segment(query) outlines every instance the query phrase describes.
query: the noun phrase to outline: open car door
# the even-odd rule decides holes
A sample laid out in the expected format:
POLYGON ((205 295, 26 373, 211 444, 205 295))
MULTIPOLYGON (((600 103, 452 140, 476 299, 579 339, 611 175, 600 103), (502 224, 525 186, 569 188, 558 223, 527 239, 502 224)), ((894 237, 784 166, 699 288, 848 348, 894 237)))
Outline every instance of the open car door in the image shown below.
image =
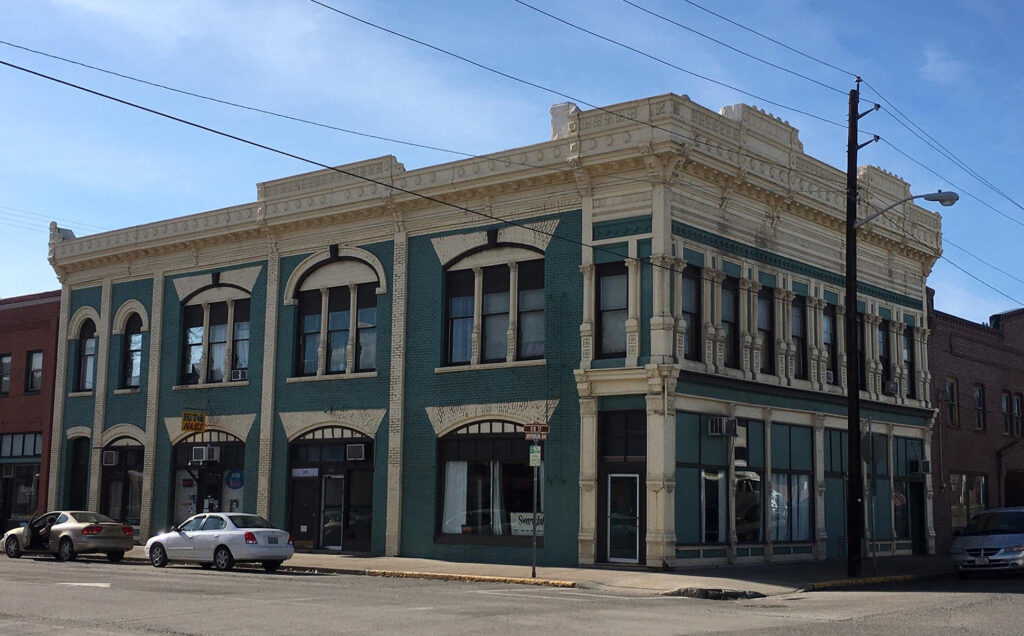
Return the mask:
POLYGON ((37 513, 34 513, 26 525, 24 530, 22 539, 24 544, 21 550, 29 550, 33 549, 34 533, 34 529, 36 521, 41 515, 37 513))

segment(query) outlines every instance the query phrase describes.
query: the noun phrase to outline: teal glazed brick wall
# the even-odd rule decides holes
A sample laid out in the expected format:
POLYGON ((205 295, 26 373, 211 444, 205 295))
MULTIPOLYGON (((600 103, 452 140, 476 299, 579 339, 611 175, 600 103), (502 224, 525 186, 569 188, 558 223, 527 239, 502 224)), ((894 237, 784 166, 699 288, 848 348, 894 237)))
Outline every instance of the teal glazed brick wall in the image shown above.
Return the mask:
MULTIPOLYGON (((109 354, 107 365, 107 395, 105 429, 121 423, 130 423, 144 430, 146 425, 145 419, 151 339, 148 330, 142 333, 141 375, 138 391, 134 393, 115 395, 115 391, 122 388, 123 378, 122 362, 126 344, 124 334, 110 335, 109 354)), ((137 300, 145 307, 147 318, 151 318, 152 284, 151 278, 114 285, 112 289, 111 320, 111 330, 114 329, 113 319, 120 307, 128 300, 137 300)))
MULTIPOLYGON (((560 401, 551 418, 551 433, 545 445, 545 528, 544 547, 538 550, 538 563, 549 565, 570 565, 578 562, 579 452, 578 398, 573 373, 579 362, 579 325, 582 319, 582 281, 578 240, 581 230, 579 210, 558 214, 559 224, 545 254, 545 366, 435 373, 443 358, 444 308, 444 273, 428 235, 409 239, 409 284, 406 365, 406 399, 403 468, 402 554, 406 556, 526 564, 531 560, 529 547, 435 544, 440 482, 437 458, 437 438, 425 412, 427 406, 523 401, 555 398, 560 401), (558 240, 557 236, 569 237, 573 242, 558 240)), ((465 232, 479 231, 500 226, 482 226, 465 232)), ((539 221, 550 216, 523 221, 539 221)))
MULTIPOLYGON (((281 259, 281 277, 277 340, 275 402, 276 412, 378 409, 387 409, 389 405, 390 349, 392 326, 393 286, 392 280, 393 258, 393 243, 389 241, 359 246, 377 257, 385 271, 387 293, 377 295, 376 360, 377 377, 291 383, 286 380, 294 375, 298 338, 297 305, 284 305, 286 283, 296 268, 310 253, 281 259)), ((386 414, 374 440, 374 501, 372 550, 376 552, 384 552, 387 464, 387 418, 386 414)), ((283 524, 287 521, 289 472, 288 463, 288 439, 279 418, 275 418, 271 500, 271 521, 283 524)))
POLYGON ((163 309, 163 330, 161 346, 161 393, 159 407, 157 445, 154 481, 153 522, 155 528, 167 527, 172 495, 172 449, 163 420, 169 417, 179 417, 184 409, 204 410, 210 416, 245 414, 255 414, 255 418, 246 440, 243 511, 256 513, 256 489, 258 469, 259 437, 265 321, 267 262, 256 261, 238 266, 194 271, 166 278, 164 286, 163 309), (175 391, 171 387, 181 383, 181 367, 183 356, 182 307, 173 282, 177 278, 253 266, 259 266, 261 270, 252 291, 250 309, 250 349, 248 386, 220 386, 175 391))

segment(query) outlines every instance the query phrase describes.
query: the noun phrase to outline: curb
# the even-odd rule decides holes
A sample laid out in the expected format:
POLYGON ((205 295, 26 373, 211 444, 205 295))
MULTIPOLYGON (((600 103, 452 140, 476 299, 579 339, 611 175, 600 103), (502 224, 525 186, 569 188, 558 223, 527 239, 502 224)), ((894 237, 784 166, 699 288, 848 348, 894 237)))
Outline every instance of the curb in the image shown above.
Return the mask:
MULTIPOLYGON (((438 573, 394 570, 362 569, 300 566, 294 565, 282 565, 279 570, 283 572, 310 573, 322 573, 340 575, 363 576, 372 576, 385 578, 400 578, 503 584, 541 586, 563 588, 572 588, 579 587, 578 582, 552 579, 517 577, 506 577, 487 575, 476 575, 449 573, 438 573)), ((148 564, 149 560, 139 557, 125 557, 124 562, 143 563, 148 564)))
POLYGON ((853 579, 849 578, 807 584, 798 590, 802 592, 808 592, 839 589, 851 587, 860 587, 872 585, 899 583, 941 578, 947 575, 946 571, 926 574, 910 574, 866 577, 853 579))
POLYGON ((710 600, 741 600, 763 598, 767 596, 763 593, 750 590, 736 590, 720 588, 704 588, 688 587, 662 592, 660 596, 674 596, 710 600))

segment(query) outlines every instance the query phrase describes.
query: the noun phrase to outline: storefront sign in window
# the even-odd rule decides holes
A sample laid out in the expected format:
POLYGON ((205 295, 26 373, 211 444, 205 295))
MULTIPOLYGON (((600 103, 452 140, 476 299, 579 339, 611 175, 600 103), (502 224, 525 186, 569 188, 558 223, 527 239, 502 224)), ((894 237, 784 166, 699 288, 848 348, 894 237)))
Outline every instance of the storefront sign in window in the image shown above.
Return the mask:
MULTIPOLYGON (((532 512, 511 512, 510 519, 511 534, 517 536, 532 536, 532 527, 534 516, 532 512)), ((537 536, 544 536, 544 513, 538 512, 536 517, 537 521, 537 536)))
POLYGON ((202 411, 191 411, 187 410, 182 412, 182 432, 197 433, 202 433, 206 431, 206 413, 202 411))

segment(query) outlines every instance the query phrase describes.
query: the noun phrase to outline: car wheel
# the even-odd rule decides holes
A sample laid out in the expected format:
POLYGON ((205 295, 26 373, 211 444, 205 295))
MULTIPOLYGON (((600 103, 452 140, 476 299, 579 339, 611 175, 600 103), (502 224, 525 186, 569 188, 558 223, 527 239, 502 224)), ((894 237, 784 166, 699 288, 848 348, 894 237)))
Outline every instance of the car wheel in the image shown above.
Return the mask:
POLYGON ((120 562, 123 558, 126 552, 123 551, 115 551, 106 553, 106 556, 109 562, 114 563, 120 562))
POLYGON ((267 572, 274 572, 278 569, 282 562, 274 560, 272 561, 263 561, 262 564, 263 569, 267 572))
POLYGON ((213 564, 216 569, 222 571, 227 571, 233 568, 235 561, 229 549, 225 546, 219 546, 215 551, 213 564))
POLYGON ((57 557, 59 561, 73 561, 77 556, 71 539, 67 537, 63 537, 60 541, 58 546, 57 557))
POLYGON ((153 566, 158 568, 162 568, 166 566, 168 562, 168 559, 166 551, 162 544, 157 543, 150 547, 150 561, 153 566))
POLYGON ((7 540, 4 547, 6 555, 10 558, 15 559, 20 557, 22 553, 21 550, 20 545, 16 537, 11 536, 7 540))

